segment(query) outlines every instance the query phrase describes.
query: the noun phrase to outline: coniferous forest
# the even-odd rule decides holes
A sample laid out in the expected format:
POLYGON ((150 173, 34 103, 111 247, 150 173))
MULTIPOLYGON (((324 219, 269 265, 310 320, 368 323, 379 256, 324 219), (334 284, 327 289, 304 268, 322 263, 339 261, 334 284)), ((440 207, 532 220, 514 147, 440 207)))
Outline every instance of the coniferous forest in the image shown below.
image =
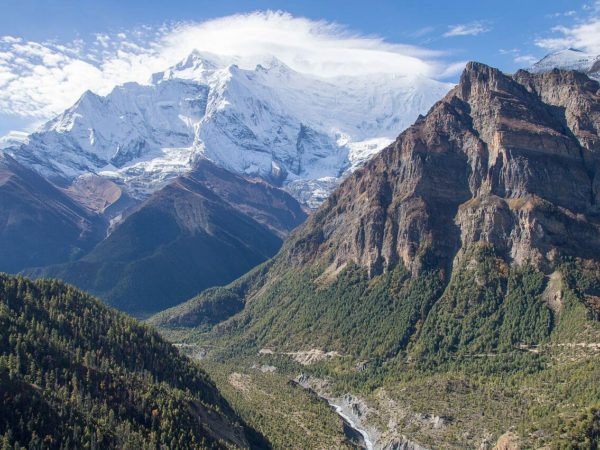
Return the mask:
POLYGON ((0 275, 0 428, 2 448, 88 448, 143 449, 170 448, 220 448, 234 445, 266 447, 261 437, 245 426, 218 392, 206 374, 153 331, 135 320, 104 306, 100 302, 72 287, 56 281, 29 281, 23 278, 0 275))

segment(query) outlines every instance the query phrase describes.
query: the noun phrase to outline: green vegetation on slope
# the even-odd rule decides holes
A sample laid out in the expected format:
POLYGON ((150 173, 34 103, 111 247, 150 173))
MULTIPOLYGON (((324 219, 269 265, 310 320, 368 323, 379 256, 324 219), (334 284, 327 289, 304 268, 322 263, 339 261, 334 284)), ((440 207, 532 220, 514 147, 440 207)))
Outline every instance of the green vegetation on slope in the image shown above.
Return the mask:
POLYGON ((238 361, 224 364, 206 362, 203 366, 215 381, 220 391, 240 415, 245 422, 269 438, 274 448, 281 449, 347 449, 354 448, 344 434, 343 422, 326 402, 291 382, 287 373, 271 372, 268 366, 251 366, 238 361))
POLYGON ((267 261, 252 270, 242 277, 228 285, 209 288, 185 303, 163 311, 151 317, 148 322, 159 327, 167 325, 171 327, 195 327, 199 330, 206 331, 212 326, 227 319, 243 309, 245 302, 245 295, 250 290, 258 289, 265 278, 265 274, 271 265, 271 261, 267 261))
POLYGON ((438 365, 447 361, 452 357, 483 355, 491 353, 500 354, 513 352, 520 345, 536 345, 544 342, 550 334, 553 324, 550 308, 540 299, 545 283, 543 274, 527 266, 510 269, 502 260, 496 257, 490 248, 479 248, 468 253, 454 274, 442 297, 436 302, 422 328, 414 352, 424 364, 438 365))
POLYGON ((31 282, 23 278, 0 274, 0 441, 6 446, 37 448, 88 448, 151 449, 217 448, 253 445, 260 448, 267 445, 256 433, 244 426, 210 380, 207 375, 153 331, 131 319, 104 306, 96 300, 74 288, 56 281, 31 282))
MULTIPOLYGON (((220 290, 221 294, 235 290, 238 301, 246 306, 241 312, 211 328, 205 323, 199 328, 186 328, 181 325, 199 323, 185 315, 199 305, 192 301, 162 316, 161 323, 180 325, 163 332, 204 346, 222 367, 247 361, 270 365, 293 379, 302 371, 315 378, 330 380, 333 395, 355 392, 377 406, 373 419, 383 430, 391 423, 397 423, 396 430, 434 448, 476 447, 483 442, 493 442, 510 429, 527 445, 546 445, 565 448, 587 448, 585 442, 597 442, 597 408, 600 403, 600 324, 597 319, 598 274, 575 261, 565 260, 556 268, 561 282, 557 292, 559 304, 551 308, 547 296, 551 278, 527 265, 510 267, 489 247, 478 245, 465 254, 445 286, 439 272, 429 272, 413 278, 401 267, 370 280, 363 268, 348 265, 337 274, 326 276, 320 264, 297 271, 270 267, 273 278, 256 273, 220 290), (337 351, 340 355, 303 367, 290 360, 295 352, 311 350, 337 351), (445 425, 433 432, 425 417, 444 417, 445 425), (273 350, 274 354, 257 353, 264 348, 273 350)), ((202 305, 223 298, 207 291, 200 295, 202 305)))
POLYGON ((206 318, 201 313, 209 303, 217 310, 220 300, 228 304, 233 297, 241 305, 250 297, 245 309, 237 316, 214 329, 214 336, 225 336, 229 350, 237 354, 246 350, 254 352, 264 346, 273 346, 281 349, 294 350, 308 345, 370 358, 390 356, 405 348, 419 323, 425 319, 433 300, 440 295, 443 284, 438 272, 430 273, 420 278, 411 278, 401 266, 373 280, 369 280, 365 271, 357 266, 348 266, 332 281, 318 279, 320 268, 285 272, 275 283, 264 282, 264 273, 252 272, 229 286, 206 291, 189 302, 152 318, 151 322, 163 327, 200 326, 200 330, 206 330, 206 318))

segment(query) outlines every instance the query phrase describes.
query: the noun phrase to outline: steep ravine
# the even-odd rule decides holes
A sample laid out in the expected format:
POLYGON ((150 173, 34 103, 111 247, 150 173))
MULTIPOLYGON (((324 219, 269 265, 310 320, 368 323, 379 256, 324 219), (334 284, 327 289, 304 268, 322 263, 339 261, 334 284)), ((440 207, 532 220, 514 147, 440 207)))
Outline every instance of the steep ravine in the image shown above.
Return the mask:
MULTIPOLYGON (((367 450, 374 450, 374 445, 368 431, 364 429, 360 428, 360 426, 354 422, 353 418, 349 415, 344 412, 344 407, 335 403, 332 401, 328 401, 329 405, 332 406, 335 411, 343 420, 345 425, 362 437, 361 441, 359 443, 360 447, 367 450)), ((354 434, 352 433, 347 433, 348 434, 354 434)))
POLYGON ((327 388, 327 382, 323 380, 309 376, 303 373, 294 380, 298 385, 316 395, 328 403, 333 409, 342 419, 345 425, 349 427, 355 432, 362 436, 362 442, 355 442, 361 449, 372 450, 429 450, 404 436, 396 437, 390 440, 385 439, 382 432, 376 428, 366 423, 367 418, 369 414, 369 408, 363 400, 350 394, 346 394, 338 397, 332 395, 327 388))

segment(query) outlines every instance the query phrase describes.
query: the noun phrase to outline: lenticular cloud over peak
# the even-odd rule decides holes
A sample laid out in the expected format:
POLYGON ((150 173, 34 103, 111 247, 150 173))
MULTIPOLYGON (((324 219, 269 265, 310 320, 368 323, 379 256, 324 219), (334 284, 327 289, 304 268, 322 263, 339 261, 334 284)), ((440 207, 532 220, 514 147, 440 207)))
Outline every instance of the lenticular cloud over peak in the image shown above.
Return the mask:
POLYGON ((314 21, 304 18, 298 18, 282 12, 261 12, 252 14, 230 16, 198 24, 180 24, 164 37, 163 44, 172 54, 174 50, 182 57, 194 49, 223 55, 240 57, 243 65, 256 65, 266 55, 275 56, 296 71, 327 77, 343 75, 357 75, 371 73, 394 73, 404 75, 419 75, 433 76, 435 72, 434 58, 439 57, 440 53, 413 46, 387 43, 380 38, 353 34, 342 26, 324 21, 314 21))
POLYGON ((26 41, 17 36, 0 36, 0 113, 9 113, 37 121, 47 119, 71 106, 84 91, 91 90, 99 94, 107 94, 116 85, 131 81, 147 83, 153 73, 164 70, 180 61, 195 50, 219 55, 243 68, 252 68, 271 57, 276 57, 295 71, 325 78, 341 76, 359 76, 377 73, 407 76, 445 77, 457 63, 442 63, 442 53, 419 47, 387 42, 378 37, 357 34, 338 24, 293 16, 284 12, 267 11, 229 16, 203 22, 190 22, 165 25, 157 29, 143 27, 133 30, 123 30, 113 35, 97 34, 86 40, 79 40, 68 43, 26 41))

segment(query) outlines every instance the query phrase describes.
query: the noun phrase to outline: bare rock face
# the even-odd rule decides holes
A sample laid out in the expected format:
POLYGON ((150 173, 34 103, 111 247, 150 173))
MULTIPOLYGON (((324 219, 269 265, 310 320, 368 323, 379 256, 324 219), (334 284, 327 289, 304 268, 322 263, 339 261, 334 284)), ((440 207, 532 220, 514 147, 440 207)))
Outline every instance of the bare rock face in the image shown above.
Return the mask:
POLYGON ((600 186, 598 179, 600 108, 598 83, 577 72, 556 70, 534 75, 521 70, 512 77, 480 63, 468 63, 458 85, 430 110, 426 117, 421 117, 390 146, 344 182, 325 204, 289 242, 287 256, 292 263, 302 263, 325 254, 334 268, 353 262, 368 268, 372 276, 387 270, 401 262, 415 274, 429 267, 448 271, 469 247, 477 243, 490 244, 510 262, 529 262, 543 269, 549 269, 560 254, 595 259, 600 249, 600 219, 597 199, 600 186))
POLYGON ((556 114, 563 119, 569 129, 578 140, 581 146, 591 152, 596 153, 600 152, 600 139, 597 134, 600 126, 600 107, 598 91, 598 83, 579 72, 554 70, 543 74, 534 75, 522 70, 515 74, 514 78, 528 90, 536 95, 545 103, 555 108, 556 114))
POLYGON ((500 436, 496 444, 492 450, 520 450, 522 447, 519 439, 516 433, 508 432, 500 436))
POLYGON ((88 209, 99 214, 107 213, 110 208, 120 203, 133 204, 133 200, 129 198, 119 185, 108 179, 92 174, 86 174, 77 178, 73 182, 64 192, 74 200, 88 209))
POLYGON ((384 450, 427 450, 427 448, 419 445, 419 444, 414 443, 403 437, 395 440, 387 444, 384 448, 384 450))

